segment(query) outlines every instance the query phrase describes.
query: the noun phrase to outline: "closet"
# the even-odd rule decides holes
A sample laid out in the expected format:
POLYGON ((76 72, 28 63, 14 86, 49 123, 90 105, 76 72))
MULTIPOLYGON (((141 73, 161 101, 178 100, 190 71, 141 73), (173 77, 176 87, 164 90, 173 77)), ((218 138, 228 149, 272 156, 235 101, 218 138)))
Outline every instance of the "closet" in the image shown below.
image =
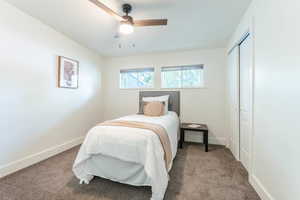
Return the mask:
POLYGON ((229 72, 228 76, 229 78, 228 83, 229 99, 229 119, 230 137, 229 146, 237 160, 240 160, 244 167, 249 170, 250 166, 252 123, 252 73, 253 75, 252 68, 253 57, 252 50, 252 39, 250 34, 246 34, 237 44, 230 52, 228 56, 228 62, 229 72))

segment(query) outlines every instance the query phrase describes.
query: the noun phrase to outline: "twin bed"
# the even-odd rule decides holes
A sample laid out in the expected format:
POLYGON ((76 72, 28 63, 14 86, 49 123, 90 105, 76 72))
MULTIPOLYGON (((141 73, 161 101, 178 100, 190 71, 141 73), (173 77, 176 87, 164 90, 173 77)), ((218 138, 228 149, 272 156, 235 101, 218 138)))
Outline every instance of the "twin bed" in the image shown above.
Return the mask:
POLYGON ((118 182, 138 186, 151 186, 152 190, 152 195, 151 200, 162 200, 167 188, 169 177, 168 173, 172 166, 173 160, 177 154, 179 122, 180 110, 180 92, 176 91, 142 91, 139 95, 139 107, 141 112, 143 105, 143 100, 146 97, 156 97, 168 95, 168 112, 161 116, 153 117, 140 114, 132 115, 113 120, 107 123, 100 124, 92 128, 88 133, 79 151, 73 167, 73 171, 77 178, 83 183, 87 184, 96 176, 112 180, 118 182), (169 165, 167 161, 168 154, 166 145, 168 145, 170 152, 169 165), (163 137, 164 132, 166 136, 165 140, 163 137))

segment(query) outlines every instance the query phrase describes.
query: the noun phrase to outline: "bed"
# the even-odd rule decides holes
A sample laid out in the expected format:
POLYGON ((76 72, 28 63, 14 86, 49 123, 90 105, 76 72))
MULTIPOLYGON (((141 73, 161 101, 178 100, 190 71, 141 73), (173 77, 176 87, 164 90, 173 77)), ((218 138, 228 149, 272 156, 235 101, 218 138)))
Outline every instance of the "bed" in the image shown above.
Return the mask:
POLYGON ((78 153, 73 166, 73 171, 76 177, 83 183, 88 184, 96 176, 122 183, 137 186, 151 186, 152 192, 151 200, 162 200, 166 191, 169 179, 168 173, 172 166, 172 162, 176 155, 177 151, 180 109, 180 92, 176 91, 141 91, 139 94, 139 108, 141 111, 142 105, 142 101, 144 97, 155 97, 169 95, 168 106, 169 112, 165 115, 157 117, 151 117, 139 114, 122 117, 112 121, 123 121, 149 123, 156 124, 164 128, 170 142, 172 157, 170 165, 166 166, 165 152, 161 141, 154 131, 137 128, 105 125, 93 127, 88 133, 78 153))

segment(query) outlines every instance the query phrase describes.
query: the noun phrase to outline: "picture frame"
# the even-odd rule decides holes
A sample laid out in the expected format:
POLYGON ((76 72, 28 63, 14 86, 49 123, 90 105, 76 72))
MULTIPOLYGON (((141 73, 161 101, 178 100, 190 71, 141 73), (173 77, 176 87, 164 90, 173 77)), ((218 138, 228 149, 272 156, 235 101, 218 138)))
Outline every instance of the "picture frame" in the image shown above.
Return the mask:
POLYGON ((58 87, 61 88, 76 89, 80 86, 78 86, 79 81, 79 62, 73 59, 61 56, 59 56, 58 59, 58 87))

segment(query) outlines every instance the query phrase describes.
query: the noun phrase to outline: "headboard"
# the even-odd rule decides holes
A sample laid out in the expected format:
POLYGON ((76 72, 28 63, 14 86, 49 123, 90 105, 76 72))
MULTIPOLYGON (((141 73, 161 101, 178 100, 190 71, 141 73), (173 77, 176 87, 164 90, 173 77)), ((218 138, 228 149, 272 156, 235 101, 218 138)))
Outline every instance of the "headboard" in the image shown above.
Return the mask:
POLYGON ((145 97, 153 97, 160 96, 169 95, 169 103, 168 107, 169 111, 173 111, 177 113, 178 116, 180 116, 180 91, 140 91, 139 94, 139 110, 141 110, 142 104, 142 98, 145 97))

